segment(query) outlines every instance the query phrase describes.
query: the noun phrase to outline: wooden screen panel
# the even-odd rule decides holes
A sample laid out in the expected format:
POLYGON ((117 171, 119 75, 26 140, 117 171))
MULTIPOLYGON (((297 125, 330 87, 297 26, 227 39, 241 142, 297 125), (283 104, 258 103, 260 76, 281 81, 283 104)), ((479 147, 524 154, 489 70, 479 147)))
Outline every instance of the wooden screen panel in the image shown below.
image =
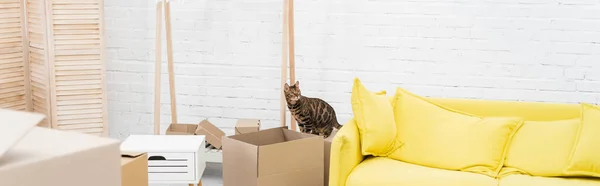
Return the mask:
POLYGON ((22 3, 20 0, 2 0, 0 3, 0 108, 10 109, 23 111, 27 110, 26 91, 27 80, 25 70, 25 56, 23 44, 23 19, 24 19, 22 3))
POLYGON ((29 42, 28 46, 29 52, 29 64, 31 87, 31 92, 32 111, 45 114, 46 118, 40 122, 39 126, 51 127, 50 123, 52 116, 50 111, 49 84, 49 78, 48 67, 49 63, 46 48, 47 44, 46 25, 46 19, 45 4, 44 0, 27 0, 27 16, 28 38, 29 42))
POLYGON ((50 95, 55 95, 51 103, 55 107, 53 111, 54 115, 55 127, 61 130, 68 130, 100 135, 106 134, 106 107, 104 73, 102 34, 102 18, 103 4, 102 0, 53 0, 51 11, 51 36, 50 45, 51 53, 50 60, 54 62, 50 68, 53 75, 50 83, 54 88, 50 95))

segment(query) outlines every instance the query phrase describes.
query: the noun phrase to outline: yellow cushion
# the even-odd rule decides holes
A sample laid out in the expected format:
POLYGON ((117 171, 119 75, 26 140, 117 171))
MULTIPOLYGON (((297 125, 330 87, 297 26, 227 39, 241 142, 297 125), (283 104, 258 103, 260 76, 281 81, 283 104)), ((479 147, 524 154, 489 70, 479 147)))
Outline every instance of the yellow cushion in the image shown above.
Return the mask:
POLYGON ((570 157, 570 161, 568 166, 565 170, 565 174, 573 176, 589 176, 600 177, 600 108, 594 105, 582 103, 582 114, 581 118, 582 122, 579 129, 574 148, 570 157))
POLYGON ((354 168, 354 169, 347 179, 346 186, 498 186, 498 181, 493 178, 484 175, 466 172, 455 171, 432 168, 411 164, 383 157, 376 157, 367 159, 354 168))
POLYGON ((513 135, 522 124, 522 120, 517 118, 485 117, 485 118, 467 114, 444 108, 398 87, 394 111, 397 128, 397 138, 401 146, 387 157, 407 162, 432 167, 453 170, 459 170, 479 173, 496 177, 503 163, 506 149, 513 135))
POLYGON ((563 170, 567 167, 570 153, 579 127, 580 121, 579 117, 574 119, 550 121, 525 121, 522 127, 516 133, 508 149, 504 167, 501 172, 501 175, 507 175, 513 173, 527 174, 535 176, 563 176, 563 170))
POLYGON ((368 91, 357 77, 355 79, 351 96, 351 101, 353 113, 359 130, 361 141, 361 151, 363 155, 386 156, 388 152, 390 152, 395 145, 394 141, 396 137, 396 127, 392 105, 385 94, 385 90, 381 95, 368 91))
POLYGON ((600 186, 600 180, 596 179, 569 178, 549 177, 542 177, 523 175, 509 175, 509 176, 501 178, 499 182, 499 186, 600 186))

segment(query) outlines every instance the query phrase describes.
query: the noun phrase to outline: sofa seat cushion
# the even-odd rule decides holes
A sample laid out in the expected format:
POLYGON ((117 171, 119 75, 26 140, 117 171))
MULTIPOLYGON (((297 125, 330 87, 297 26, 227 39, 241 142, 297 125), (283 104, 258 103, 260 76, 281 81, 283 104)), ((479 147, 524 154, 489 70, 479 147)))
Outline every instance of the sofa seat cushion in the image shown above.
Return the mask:
POLYGON ((360 163, 352 172, 349 176, 345 186, 498 186, 498 181, 491 177, 484 175, 475 173, 447 170, 427 167, 408 163, 384 157, 377 157, 373 158, 369 158, 360 163))
POLYGON ((510 175, 505 177, 500 178, 500 182, 499 186, 600 186, 600 179, 580 178, 571 178, 549 177, 542 177, 523 175, 510 175))

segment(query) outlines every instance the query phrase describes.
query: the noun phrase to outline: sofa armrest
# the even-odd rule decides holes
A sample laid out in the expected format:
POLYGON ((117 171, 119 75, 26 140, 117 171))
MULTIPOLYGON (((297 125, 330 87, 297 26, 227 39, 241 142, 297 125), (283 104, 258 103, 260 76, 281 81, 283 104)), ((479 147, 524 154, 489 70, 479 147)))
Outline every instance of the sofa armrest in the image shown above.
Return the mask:
POLYGON ((361 152, 361 148, 359 132, 355 121, 356 120, 352 119, 344 125, 337 133, 332 141, 330 153, 329 186, 345 186, 347 178, 351 172, 364 158, 361 152))

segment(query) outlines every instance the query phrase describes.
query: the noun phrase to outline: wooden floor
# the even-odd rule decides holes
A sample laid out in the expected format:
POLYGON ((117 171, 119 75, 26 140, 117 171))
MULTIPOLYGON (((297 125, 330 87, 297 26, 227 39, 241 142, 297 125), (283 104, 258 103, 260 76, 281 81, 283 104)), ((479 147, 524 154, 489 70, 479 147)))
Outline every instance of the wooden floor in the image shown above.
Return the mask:
MULTIPOLYGON (((207 164, 202 180, 202 186, 221 186, 223 185, 222 176, 222 167, 220 163, 207 163, 207 164)), ((166 184, 168 185, 162 184, 152 184, 149 186, 188 186, 185 184, 178 184, 180 185, 174 184, 166 184)))

